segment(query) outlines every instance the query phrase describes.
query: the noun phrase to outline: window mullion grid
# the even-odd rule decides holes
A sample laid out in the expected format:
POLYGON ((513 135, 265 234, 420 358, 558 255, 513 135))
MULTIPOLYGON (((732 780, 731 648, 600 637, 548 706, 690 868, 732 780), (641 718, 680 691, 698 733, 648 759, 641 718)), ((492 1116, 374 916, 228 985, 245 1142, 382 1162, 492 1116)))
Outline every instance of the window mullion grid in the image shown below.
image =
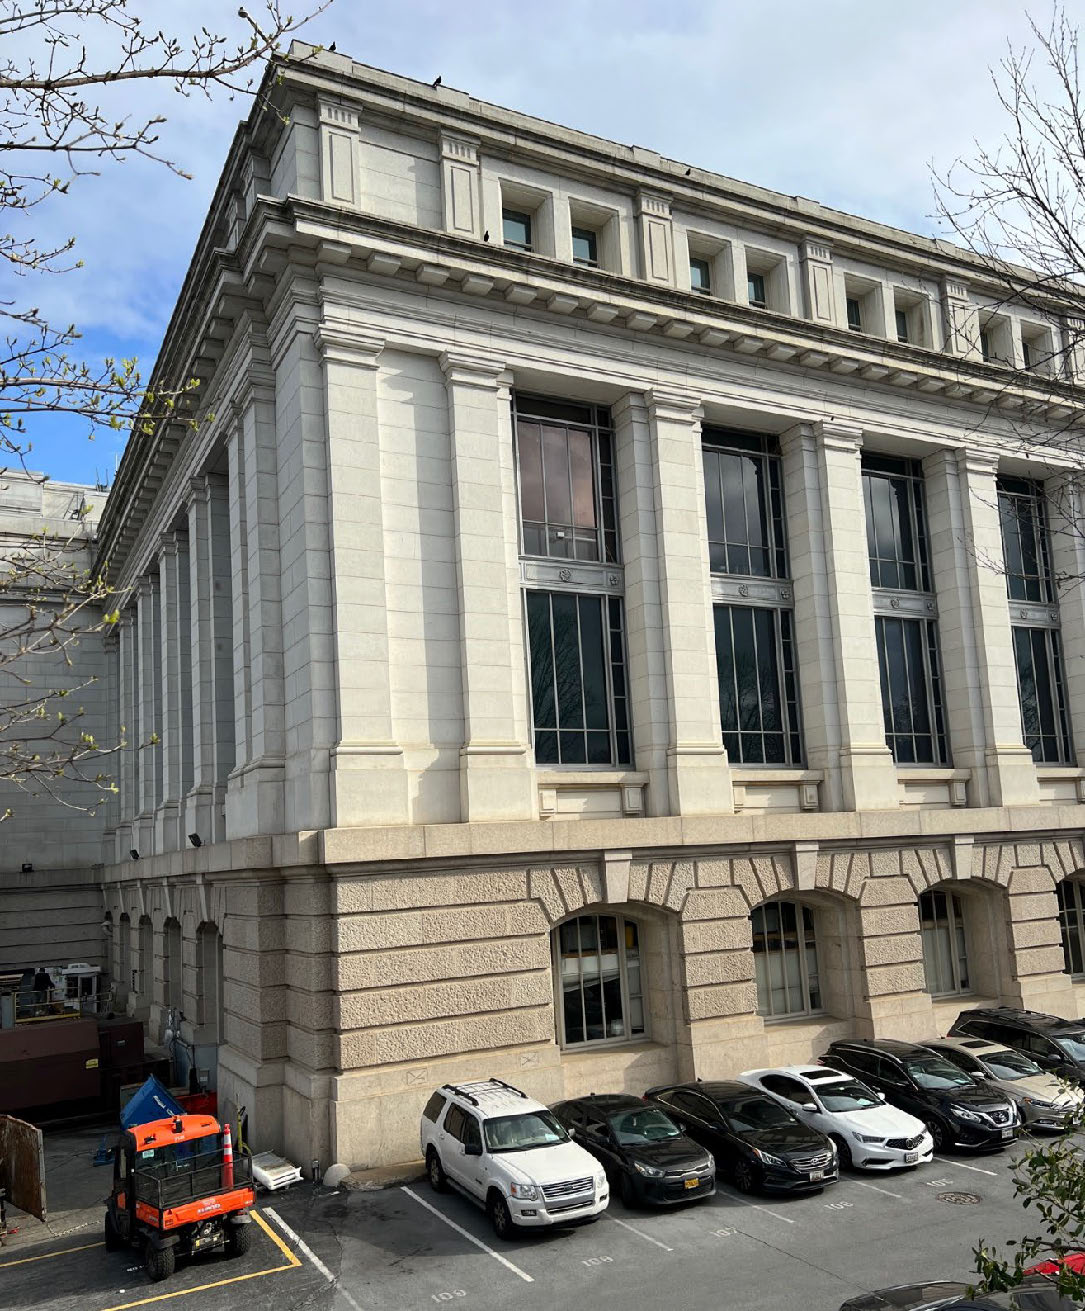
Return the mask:
POLYGON ((631 1016, 628 985, 624 917, 620 916, 615 916, 617 954, 619 977, 619 987, 623 1029, 622 1038, 632 1038, 631 1016))
POLYGON ((952 990, 956 995, 962 992, 960 963, 957 941, 957 910, 956 899, 953 894, 947 894, 945 898, 952 990))
POLYGON ((1072 898, 1076 923, 1075 925, 1079 951, 1079 959, 1085 964, 1085 891, 1081 882, 1073 879, 1070 884, 1072 891, 1072 898))
POLYGON ((926 691, 932 744, 937 764, 946 765, 948 758, 945 733, 943 700, 941 694, 941 676, 937 629, 935 621, 922 621, 923 644, 926 678, 926 691))
MULTIPOLYGON (((757 709, 757 731, 755 735, 759 738, 761 763, 766 764, 764 716, 760 673, 761 667, 757 618, 757 610, 751 610, 751 627, 753 658, 753 666, 752 677, 757 709)), ((742 715, 740 710, 739 722, 740 732, 742 732, 742 715)))

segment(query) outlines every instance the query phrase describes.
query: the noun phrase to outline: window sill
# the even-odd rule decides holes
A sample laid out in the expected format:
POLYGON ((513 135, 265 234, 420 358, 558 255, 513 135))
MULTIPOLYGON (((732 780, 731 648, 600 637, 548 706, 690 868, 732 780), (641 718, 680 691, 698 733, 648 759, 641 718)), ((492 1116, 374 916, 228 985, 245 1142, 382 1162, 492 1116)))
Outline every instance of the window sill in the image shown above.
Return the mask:
POLYGON ((822 771, 808 769, 803 766, 778 766, 767 768, 757 765, 748 765, 736 763, 730 766, 738 781, 749 783, 819 783, 823 781, 824 776, 822 771))
POLYGON ((798 1014, 792 1014, 780 1016, 761 1016, 764 1024, 774 1028, 788 1026, 797 1026, 813 1022, 836 1021, 838 1017, 834 1016, 830 1013, 823 1010, 819 1010, 798 1014))
POLYGON ((971 769, 927 765, 923 764, 897 764, 897 771, 911 781, 919 779, 928 779, 932 781, 968 781, 971 777, 971 769))
POLYGON ((610 766, 598 766, 592 767, 578 766, 560 767, 549 766, 537 769, 537 781, 540 786, 596 786, 605 787, 646 785, 649 780, 649 774, 610 766))
POLYGON ((1075 765, 1056 765, 1040 764, 1035 767, 1038 780, 1042 781, 1073 780, 1085 778, 1085 769, 1075 765))
POLYGON ((571 1046, 561 1046, 559 1050, 563 1059, 587 1058, 601 1052, 611 1053, 615 1052, 635 1054, 640 1052, 659 1051, 669 1051, 668 1045, 639 1036, 631 1039, 600 1040, 571 1046))

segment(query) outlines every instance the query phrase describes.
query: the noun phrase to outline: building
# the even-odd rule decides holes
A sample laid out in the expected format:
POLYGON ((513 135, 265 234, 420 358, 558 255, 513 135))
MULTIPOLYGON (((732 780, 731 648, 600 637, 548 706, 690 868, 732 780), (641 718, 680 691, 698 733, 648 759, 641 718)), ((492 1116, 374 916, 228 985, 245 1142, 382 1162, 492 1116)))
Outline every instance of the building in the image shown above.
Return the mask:
POLYGON ((425 1096, 447 1078, 499 1074, 546 1099, 807 1058, 841 1035, 925 1036, 943 1030, 966 996, 1079 1014, 1085 986, 1085 781, 1072 742, 1085 740, 1085 595, 1054 580, 1083 574, 1083 542, 1057 528, 1078 488, 1051 441, 1043 464, 1024 455, 1022 424, 1051 435, 1081 410, 1075 326, 1003 304, 980 263, 953 248, 353 63, 297 44, 264 83, 282 115, 255 112, 237 132, 161 351, 159 376, 201 378, 199 430, 165 429, 128 447, 100 527, 99 553, 132 597, 119 626, 114 720, 135 725, 98 875, 131 1008, 160 1034, 170 1011, 228 1107, 246 1107, 253 1143, 361 1166, 411 1158, 425 1096))
MULTIPOLYGON (((104 489, 51 481, 44 474, 5 468, 0 471, 0 774, 9 760, 4 751, 16 719, 21 736, 28 723, 21 710, 47 690, 65 694, 51 701, 48 712, 65 711, 71 723, 51 741, 43 737, 32 746, 44 756, 88 731, 103 745, 117 740, 108 684, 113 667, 104 635, 93 631, 101 611, 88 605, 65 621, 54 645, 42 622, 28 622, 28 605, 47 616, 79 600, 74 581, 94 564, 96 530, 107 498, 104 489)), ((53 780, 28 779, 25 788, 0 780, 0 832, 0 970, 84 962, 105 965, 101 881, 96 867, 102 857, 103 790, 74 776, 53 780)), ((89 778, 109 768, 109 758, 82 767, 89 778)))

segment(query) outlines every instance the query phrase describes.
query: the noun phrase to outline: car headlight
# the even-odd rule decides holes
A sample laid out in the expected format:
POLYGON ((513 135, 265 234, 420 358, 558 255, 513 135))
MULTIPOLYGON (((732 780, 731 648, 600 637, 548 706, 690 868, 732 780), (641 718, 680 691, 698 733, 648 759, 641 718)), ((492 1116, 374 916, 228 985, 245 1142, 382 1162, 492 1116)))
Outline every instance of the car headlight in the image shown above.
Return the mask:
POLYGON ((1055 1103, 1038 1098, 1023 1095, 1020 1099, 1021 1103, 1043 1109, 1051 1109, 1055 1103))
POLYGON ((538 1187, 534 1184, 526 1184, 514 1182, 510 1184, 510 1194, 515 1198, 526 1201, 534 1201, 539 1199, 539 1192, 538 1187))
POLYGON ((868 1145, 873 1145, 882 1144, 884 1141, 884 1137, 864 1135, 856 1132, 853 1137, 860 1143, 868 1145))
POLYGON ((594 1177, 595 1192, 598 1192, 607 1187, 607 1175, 603 1172, 594 1177))
POLYGON ((785 1162, 779 1157, 755 1148, 752 1148, 755 1154, 763 1164, 770 1166, 781 1167, 785 1167, 785 1162))
POLYGON ((949 1108, 954 1115, 961 1119, 966 1121, 977 1122, 981 1121, 981 1116, 968 1108, 958 1105, 951 1105, 949 1108))
POLYGON ((698 1167, 699 1173, 715 1173, 716 1167, 715 1158, 709 1153, 705 1159, 698 1167))
POLYGON ((664 1173, 662 1169, 642 1163, 638 1161, 633 1161, 634 1169, 643 1176, 654 1178, 662 1177, 664 1173))

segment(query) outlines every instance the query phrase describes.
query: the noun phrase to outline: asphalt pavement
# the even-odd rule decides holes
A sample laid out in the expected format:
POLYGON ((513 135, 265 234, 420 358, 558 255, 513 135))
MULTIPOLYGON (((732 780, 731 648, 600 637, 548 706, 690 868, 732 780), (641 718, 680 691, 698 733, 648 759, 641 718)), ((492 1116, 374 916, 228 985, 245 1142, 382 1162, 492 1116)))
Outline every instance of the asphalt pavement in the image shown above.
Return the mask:
POLYGON ((457 1194, 434 1195, 424 1180, 377 1191, 315 1189, 308 1183, 258 1199, 256 1242, 244 1258, 211 1255, 180 1265, 174 1278, 160 1285, 149 1283, 136 1252, 107 1253, 93 1228, 26 1249, 0 1248, 0 1307, 44 1311, 120 1311, 162 1303, 165 1311, 312 1308, 316 1311, 401 1311, 445 1304, 458 1309, 620 1307, 628 1311, 722 1311, 836 1311, 843 1299, 876 1287, 926 1279, 968 1279, 972 1269, 971 1249, 978 1241, 1001 1242, 1024 1233, 1027 1215, 1013 1193, 1010 1168, 1023 1143, 997 1155, 945 1157, 913 1172, 851 1175, 822 1193, 795 1199, 742 1197, 722 1182, 716 1197, 668 1210, 627 1210, 616 1200, 596 1223, 573 1229, 526 1233, 505 1244, 496 1241, 481 1210, 457 1194))

